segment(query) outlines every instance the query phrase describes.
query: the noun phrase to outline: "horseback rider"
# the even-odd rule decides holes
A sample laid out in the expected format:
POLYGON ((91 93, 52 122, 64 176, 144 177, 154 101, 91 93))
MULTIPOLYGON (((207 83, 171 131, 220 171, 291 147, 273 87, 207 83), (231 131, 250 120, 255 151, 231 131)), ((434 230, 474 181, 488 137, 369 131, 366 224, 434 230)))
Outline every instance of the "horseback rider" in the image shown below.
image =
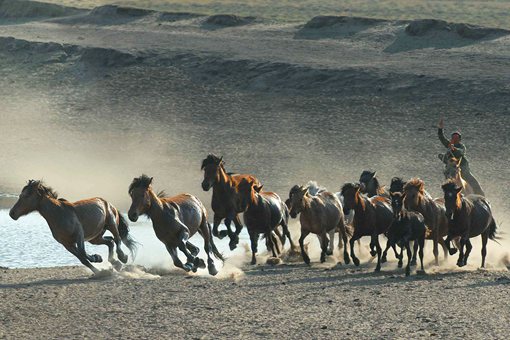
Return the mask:
POLYGON ((460 161, 460 166, 462 173, 462 177, 465 181, 469 183, 473 189, 474 193, 485 196, 484 192, 480 185, 478 181, 472 174, 470 170, 468 158, 467 160, 466 155, 466 149, 465 145, 461 141, 462 136, 460 132, 456 131, 451 134, 451 139, 449 140, 445 137, 443 129, 444 129, 444 122, 442 117, 438 124, 438 136, 443 145, 448 149, 446 153, 438 155, 439 159, 446 164, 450 158, 454 157, 460 161))

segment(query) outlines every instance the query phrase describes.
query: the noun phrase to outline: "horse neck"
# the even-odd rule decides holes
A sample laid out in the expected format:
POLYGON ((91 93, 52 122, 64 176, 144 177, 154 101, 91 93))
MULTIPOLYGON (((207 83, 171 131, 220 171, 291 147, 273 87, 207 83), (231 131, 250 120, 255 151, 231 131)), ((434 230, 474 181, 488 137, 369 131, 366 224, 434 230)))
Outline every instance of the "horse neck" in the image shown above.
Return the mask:
POLYGON ((314 213, 313 209, 312 208, 312 203, 313 199, 309 194, 305 194, 303 197, 303 209, 301 213, 308 217, 311 217, 314 213))
POLYGON ((233 186, 232 181, 232 176, 231 176, 225 171, 224 167, 220 165, 218 171, 219 172, 218 177, 219 177, 217 181, 216 180, 213 186, 213 190, 220 190, 228 188, 233 186))
POLYGON ((41 201, 37 209, 37 210, 43 217, 47 222, 50 227, 57 226, 59 218, 61 218, 62 213, 64 208, 62 203, 57 199, 51 198, 47 196, 44 196, 41 201))
POLYGON ((147 212, 147 214, 151 219, 153 222, 157 222, 163 219, 164 213, 164 206, 160 198, 159 199, 153 190, 149 190, 150 200, 150 207, 147 212))
POLYGON ((354 210, 355 212, 355 219, 357 215, 359 219, 363 219, 367 210, 367 205, 371 204, 368 199, 362 195, 358 192, 356 194, 354 210))
POLYGON ((376 178, 372 178, 368 185, 367 186, 367 193, 369 197, 375 196, 379 194, 380 188, 378 181, 376 178))

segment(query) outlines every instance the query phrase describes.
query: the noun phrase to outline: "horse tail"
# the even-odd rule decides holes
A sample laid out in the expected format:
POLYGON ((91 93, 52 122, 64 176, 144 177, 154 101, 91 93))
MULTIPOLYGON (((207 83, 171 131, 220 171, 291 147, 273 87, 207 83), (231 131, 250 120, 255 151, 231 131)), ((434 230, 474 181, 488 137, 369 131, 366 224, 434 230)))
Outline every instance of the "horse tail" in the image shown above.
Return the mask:
POLYGON ((207 222, 207 226, 209 230, 209 240, 213 254, 215 257, 223 262, 225 262, 225 258, 224 258, 222 253, 220 253, 215 244, 213 238, 211 224, 207 222))
POLYGON ((129 250, 133 259, 137 256, 136 255, 139 243, 134 240, 129 233, 129 227, 126 219, 119 213, 119 221, 118 228, 119 234, 123 243, 124 243, 129 250))
POLYGON ((499 244, 500 243, 496 241, 500 239, 502 239, 496 235, 497 231, 497 226, 496 222, 494 218, 492 218, 492 220, 489 226, 489 231, 488 238, 492 240, 499 244))

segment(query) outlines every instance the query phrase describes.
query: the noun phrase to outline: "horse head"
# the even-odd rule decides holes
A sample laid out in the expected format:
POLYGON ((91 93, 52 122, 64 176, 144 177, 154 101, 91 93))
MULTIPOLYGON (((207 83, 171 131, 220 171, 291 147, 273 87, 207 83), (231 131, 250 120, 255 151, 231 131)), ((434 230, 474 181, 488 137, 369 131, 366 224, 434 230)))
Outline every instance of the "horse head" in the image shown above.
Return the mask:
POLYGON ((446 211, 445 212, 446 216, 449 220, 453 220, 454 215, 457 210, 461 208, 462 204, 462 200, 461 195, 462 187, 458 187, 456 183, 452 180, 448 180, 447 182, 442 185, 442 187, 444 194, 444 198, 446 211))
POLYGON ((151 194, 153 178, 146 175, 141 176, 133 179, 132 183, 130 184, 128 192, 131 197, 132 203, 129 209, 128 214, 129 219, 133 222, 137 221, 139 216, 147 213, 151 206, 151 194))
POLYGON ((210 154, 202 161, 201 170, 204 170, 204 178, 202 182, 202 187, 204 191, 208 191, 218 180, 219 182, 220 168, 224 165, 223 157, 219 157, 213 154, 210 154))
POLYGON ((425 194, 424 187, 424 181, 418 178, 413 178, 407 182, 404 186, 403 190, 405 195, 404 204, 405 208, 411 210, 416 210, 421 203, 422 198, 425 194))
POLYGON ((378 184, 379 183, 375 183, 376 179, 376 177, 377 171, 365 170, 361 173, 359 181, 360 186, 360 190, 362 193, 366 193, 369 191, 374 189, 373 187, 375 184, 377 190, 378 184))
POLYGON ((391 192, 390 194, 393 213, 395 219, 398 219, 401 214, 403 207, 403 201, 405 197, 405 193, 399 192, 391 192))
POLYGON ((445 166, 444 173, 445 179, 450 179, 460 177, 461 170, 460 166, 462 159, 462 158, 458 159, 454 157, 450 157, 447 161, 445 166))
POLYGON ((342 186, 342 187, 340 191, 344 199, 343 206, 343 210, 345 215, 348 215, 350 212, 350 210, 355 208, 358 198, 360 190, 360 184, 358 183, 347 183, 342 186))
POLYGON ((298 214, 302 212, 305 207, 305 197, 308 193, 308 187, 299 186, 295 184, 291 189, 289 193, 289 199, 288 203, 290 214, 292 218, 296 218, 298 214))
POLYGON ((26 186, 22 190, 17 201, 14 206, 10 209, 9 214, 12 219, 16 220, 20 217, 28 214, 38 209, 39 205, 41 201, 44 197, 48 197, 53 199, 57 199, 58 195, 52 188, 45 185, 42 181, 38 180, 29 180, 26 186))

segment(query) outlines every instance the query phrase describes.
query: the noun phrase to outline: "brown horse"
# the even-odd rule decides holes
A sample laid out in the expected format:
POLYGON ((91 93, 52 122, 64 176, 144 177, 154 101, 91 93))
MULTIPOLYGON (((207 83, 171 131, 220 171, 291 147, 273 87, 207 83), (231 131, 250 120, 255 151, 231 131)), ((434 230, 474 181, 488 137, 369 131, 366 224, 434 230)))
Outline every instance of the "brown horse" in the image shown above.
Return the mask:
POLYGON ((381 256, 382 250, 379 243, 378 235, 385 233, 391 224, 393 219, 393 215, 389 200, 385 197, 379 196, 375 196, 371 198, 361 194, 359 184, 351 183, 345 183, 340 192, 344 198, 344 214, 348 214, 351 210, 355 210, 353 224, 354 232, 350 241, 351 255, 354 265, 359 266, 360 262, 354 252, 354 242, 364 236, 371 236, 370 249, 371 256, 378 256, 377 265, 374 271, 380 271, 381 265, 381 256))
POLYGON ((230 174, 225 171, 223 158, 210 154, 202 161, 201 169, 204 170, 204 178, 202 182, 202 187, 204 191, 208 191, 212 186, 213 192, 211 204, 214 214, 213 235, 220 238, 220 239, 228 235, 230 239, 229 245, 231 250, 235 249, 239 241, 239 235, 242 229, 242 225, 239 218, 238 213, 242 212, 241 207, 235 205, 239 202, 238 191, 238 184, 244 179, 258 187, 260 183, 257 178, 252 175, 238 174, 230 174), (227 232, 218 232, 218 227, 223 219, 227 228, 227 232), (230 226, 232 221, 233 221, 237 230, 233 233, 230 226))
POLYGON ((175 266, 186 271, 194 271, 198 268, 205 268, 203 261, 197 257, 198 249, 187 240, 198 231, 204 240, 204 246, 208 259, 208 270, 211 275, 216 275, 218 272, 211 257, 211 252, 220 260, 224 260, 214 244, 207 217, 206 210, 202 203, 194 196, 187 194, 182 194, 172 197, 165 197, 164 191, 157 195, 152 188, 153 178, 143 175, 134 179, 129 187, 129 191, 132 201, 128 214, 129 219, 135 223, 140 215, 147 215, 152 221, 154 230, 157 237, 166 247, 172 258, 175 266), (187 263, 183 265, 177 254, 177 248, 187 257, 187 263))
POLYGON ((129 257, 121 250, 121 241, 126 245, 133 255, 136 250, 136 242, 130 237, 127 223, 114 206, 101 198, 92 198, 72 203, 60 198, 54 190, 38 180, 30 180, 22 190, 18 200, 10 211, 10 217, 15 220, 34 211, 38 211, 47 222, 54 238, 96 274, 98 271, 90 262, 102 262, 101 255, 87 255, 85 251, 84 240, 97 245, 103 244, 108 246, 109 251, 108 260, 118 271, 122 265, 119 261, 115 260, 113 254, 115 244, 117 248, 117 257, 121 262, 126 263, 129 257), (106 230, 110 231, 113 237, 103 236, 106 230))
POLYGON ((445 213, 445 209, 442 198, 433 199, 424 189, 424 181, 418 178, 413 178, 406 183, 404 187, 405 198, 404 201, 404 206, 407 210, 421 213, 424 217, 426 226, 430 229, 431 233, 427 234, 426 239, 433 239, 433 252, 435 259, 435 264, 439 265, 439 258, 438 243, 443 247, 445 260, 447 257, 447 248, 443 239, 447 234, 448 230, 448 222, 445 213))
POLYGON ((470 239, 481 234, 482 242, 482 259, 481 268, 485 267, 486 247, 488 239, 497 240, 496 234, 497 226, 494 218, 492 215, 490 204, 485 197, 478 195, 473 195, 465 196, 461 195, 462 188, 458 187, 454 181, 449 181, 442 185, 446 209, 445 214, 449 222, 448 234, 446 240, 446 245, 450 249, 449 242, 456 237, 460 237, 459 257, 457 263, 459 267, 465 266, 470 253, 472 249, 470 239), (466 251, 464 253, 464 247, 466 247, 466 251))
POLYGON ((446 180, 452 179, 458 187, 462 188, 463 194, 468 195, 475 194, 474 190, 469 183, 462 178, 462 171, 460 165, 463 158, 459 159, 452 157, 447 160, 444 172, 446 180))
POLYGON ((244 211, 244 221, 249 233, 251 242, 252 258, 251 265, 256 264, 256 257, 259 234, 264 234, 269 247, 272 252, 273 258, 278 256, 277 246, 273 237, 273 231, 279 226, 283 227, 283 232, 289 239, 292 248, 294 246, 291 237, 288 227, 289 212, 287 207, 276 193, 261 191, 262 187, 256 185, 252 182, 244 179, 239 183, 240 206, 244 211))
MULTIPOLYGON (((290 212, 291 218, 296 218, 300 213, 301 234, 299 242, 303 259, 306 264, 310 264, 310 259, 304 248, 304 241, 308 234, 312 233, 320 236, 321 252, 321 262, 324 262, 328 251, 328 233, 334 231, 338 228, 344 243, 347 244, 347 237, 349 232, 344 222, 344 216, 342 206, 337 196, 330 192, 323 191, 313 196, 309 194, 308 187, 305 187, 296 185, 290 189, 289 198, 290 212)), ((349 264, 349 255, 347 251, 347 247, 344 247, 344 263, 349 264)))

